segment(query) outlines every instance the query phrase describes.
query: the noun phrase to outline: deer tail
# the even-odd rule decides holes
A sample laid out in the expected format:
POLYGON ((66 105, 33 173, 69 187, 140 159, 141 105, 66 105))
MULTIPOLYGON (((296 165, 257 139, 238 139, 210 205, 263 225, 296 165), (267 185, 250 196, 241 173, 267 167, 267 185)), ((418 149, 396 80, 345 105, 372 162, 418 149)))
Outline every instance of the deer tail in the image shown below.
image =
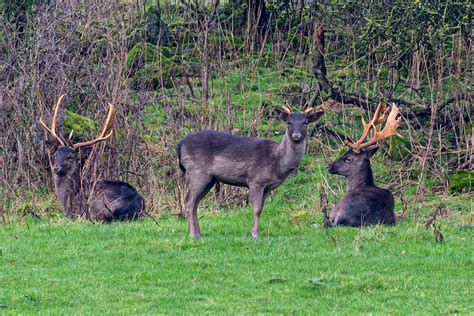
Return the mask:
POLYGON ((181 160, 181 142, 177 144, 177 152, 178 164, 180 169, 182 173, 179 177, 180 178, 184 177, 185 176, 186 170, 184 166, 182 165, 181 160))

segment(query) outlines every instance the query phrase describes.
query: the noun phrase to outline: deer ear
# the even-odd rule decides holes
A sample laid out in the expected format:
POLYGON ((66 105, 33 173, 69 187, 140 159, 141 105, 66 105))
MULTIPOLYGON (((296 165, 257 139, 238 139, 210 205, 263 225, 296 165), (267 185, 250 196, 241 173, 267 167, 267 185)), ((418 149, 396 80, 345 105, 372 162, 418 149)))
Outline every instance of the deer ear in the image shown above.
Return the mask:
POLYGON ((324 113, 324 111, 320 111, 313 113, 306 116, 309 123, 311 123, 317 121, 324 113))
POLYGON ((377 152, 380 147, 376 145, 375 145, 362 149, 363 152, 367 154, 368 158, 370 158, 377 152))
POLYGON ((48 141, 50 140, 46 140, 45 142, 44 140, 44 145, 49 155, 51 156, 55 153, 58 148, 58 145, 54 142, 48 141))
POLYGON ((278 118, 286 122, 288 120, 289 116, 289 114, 285 111, 279 108, 275 108, 274 110, 276 113, 278 118))
POLYGON ((93 146, 87 146, 83 147, 79 147, 81 148, 77 149, 79 153, 79 155, 78 156, 81 161, 82 162, 83 162, 88 159, 89 156, 93 148, 93 146))

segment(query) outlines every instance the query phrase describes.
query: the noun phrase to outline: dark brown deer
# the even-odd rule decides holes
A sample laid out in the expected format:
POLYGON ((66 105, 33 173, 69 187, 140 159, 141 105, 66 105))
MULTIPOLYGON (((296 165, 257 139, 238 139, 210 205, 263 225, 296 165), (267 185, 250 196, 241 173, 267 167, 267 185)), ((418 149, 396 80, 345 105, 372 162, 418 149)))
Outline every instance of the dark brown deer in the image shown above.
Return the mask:
POLYGON ((180 169, 189 175, 189 188, 185 200, 191 237, 200 237, 200 230, 197 215, 198 204, 201 200, 217 182, 248 188, 250 198, 254 213, 254 219, 251 234, 254 238, 259 238, 259 221, 265 199, 269 192, 281 185, 291 172, 296 169, 305 152, 307 129, 308 124, 317 120, 324 112, 320 111, 310 114, 312 108, 307 109, 302 113, 292 113, 288 107, 283 107, 284 110, 276 109, 278 116, 288 124, 283 140, 279 143, 269 139, 244 137, 233 135, 228 133, 209 130, 198 132, 187 136, 176 146, 180 169))
POLYGON ((389 114, 389 109, 383 100, 381 100, 371 121, 368 124, 363 121, 364 127, 364 133, 356 143, 345 142, 351 149, 332 163, 327 166, 328 171, 333 174, 343 175, 347 181, 346 192, 342 199, 334 206, 331 216, 331 221, 333 225, 338 225, 358 227, 376 224, 395 224, 394 203, 394 199, 392 193, 388 190, 380 188, 375 185, 370 163, 370 158, 377 152, 378 148, 377 143, 393 136, 401 136, 396 130, 400 123, 400 118, 397 118, 399 112, 397 107, 393 105, 389 114), (369 141, 364 142, 366 138, 371 130, 373 130, 373 136, 369 141), (383 129, 378 133, 376 125, 386 123, 383 129))
POLYGON ((112 134, 112 129, 115 122, 115 107, 109 103, 109 112, 104 126, 98 137, 94 140, 72 144, 72 131, 67 141, 57 131, 57 124, 59 109, 64 95, 59 98, 54 111, 51 127, 47 126, 40 117, 40 124, 53 138, 53 142, 47 141, 46 146, 53 160, 52 169, 56 193, 61 204, 65 215, 71 218, 81 218, 86 217, 93 220, 106 221, 132 219, 140 217, 144 214, 144 200, 134 187, 126 183, 118 181, 99 181, 95 183, 84 181, 81 175, 82 167, 87 159, 94 145, 109 138, 112 134), (85 208, 89 203, 89 213, 85 208))

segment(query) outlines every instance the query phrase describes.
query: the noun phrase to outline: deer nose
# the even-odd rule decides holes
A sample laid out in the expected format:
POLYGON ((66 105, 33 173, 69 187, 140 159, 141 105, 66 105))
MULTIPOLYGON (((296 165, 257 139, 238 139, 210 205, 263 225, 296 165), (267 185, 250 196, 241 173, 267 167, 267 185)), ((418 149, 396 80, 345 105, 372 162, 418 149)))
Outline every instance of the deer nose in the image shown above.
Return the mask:
POLYGON ((332 164, 328 164, 326 167, 327 171, 331 173, 334 172, 333 165, 332 164))
POLYGON ((300 133, 292 133, 292 138, 297 140, 301 138, 302 134, 300 133))

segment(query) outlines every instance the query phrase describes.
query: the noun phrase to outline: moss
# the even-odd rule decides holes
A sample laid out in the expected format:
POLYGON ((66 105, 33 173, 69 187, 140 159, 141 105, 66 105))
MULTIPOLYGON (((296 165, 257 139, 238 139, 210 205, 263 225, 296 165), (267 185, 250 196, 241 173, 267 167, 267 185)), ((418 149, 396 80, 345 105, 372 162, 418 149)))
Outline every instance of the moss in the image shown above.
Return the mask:
POLYGON ((67 113, 66 118, 64 122, 64 132, 69 133, 73 130, 75 136, 93 137, 97 131, 97 124, 93 120, 68 110, 65 112, 67 113))
POLYGON ((173 81, 170 79, 180 76, 180 68, 177 63, 179 61, 179 57, 171 48, 164 48, 147 43, 137 43, 129 52, 127 58, 127 66, 132 69, 132 86, 136 88, 144 86, 154 89, 162 86, 169 87, 173 87, 173 81))
POLYGON ((145 43, 141 42, 143 43, 138 43, 132 47, 128 53, 127 58, 127 66, 130 68, 138 67, 141 64, 153 62, 156 56, 156 47, 149 43, 145 43))
POLYGON ((169 28, 171 31, 175 40, 175 42, 180 43, 181 47, 186 44, 194 44, 196 41, 198 35, 192 30, 192 27, 186 25, 176 24, 170 24, 169 28))
POLYGON ((162 52, 160 53, 165 57, 170 58, 168 59, 174 62, 178 62, 180 60, 180 56, 179 56, 176 48, 164 47, 157 47, 158 52, 162 52))
POLYGON ((180 58, 176 54, 171 48, 165 47, 156 46, 149 43, 145 43, 141 42, 136 44, 129 52, 127 56, 127 67, 139 67, 142 65, 156 62, 157 61, 169 61, 177 62, 180 58))
POLYGON ((232 46, 237 49, 241 49, 244 46, 245 42, 242 38, 238 36, 232 35, 233 36, 229 38, 232 46))
POLYGON ((216 46, 216 47, 222 45, 229 48, 230 47, 237 49, 241 49, 244 45, 245 44, 244 40, 240 37, 235 35, 230 32, 225 32, 223 35, 219 33, 215 34, 210 34, 208 38, 209 45, 216 46))
POLYGON ((179 66, 174 63, 167 58, 163 58, 162 62, 158 62, 151 64, 145 65, 143 69, 137 70, 132 79, 132 85, 134 88, 143 87, 154 90, 162 86, 169 88, 173 87, 173 85, 177 78, 180 74, 180 70, 179 66))
POLYGON ((454 193, 460 193, 469 192, 473 191, 474 175, 474 171, 466 170, 460 170, 455 173, 451 176, 449 180, 450 184, 448 188, 449 193, 453 194, 454 193))

